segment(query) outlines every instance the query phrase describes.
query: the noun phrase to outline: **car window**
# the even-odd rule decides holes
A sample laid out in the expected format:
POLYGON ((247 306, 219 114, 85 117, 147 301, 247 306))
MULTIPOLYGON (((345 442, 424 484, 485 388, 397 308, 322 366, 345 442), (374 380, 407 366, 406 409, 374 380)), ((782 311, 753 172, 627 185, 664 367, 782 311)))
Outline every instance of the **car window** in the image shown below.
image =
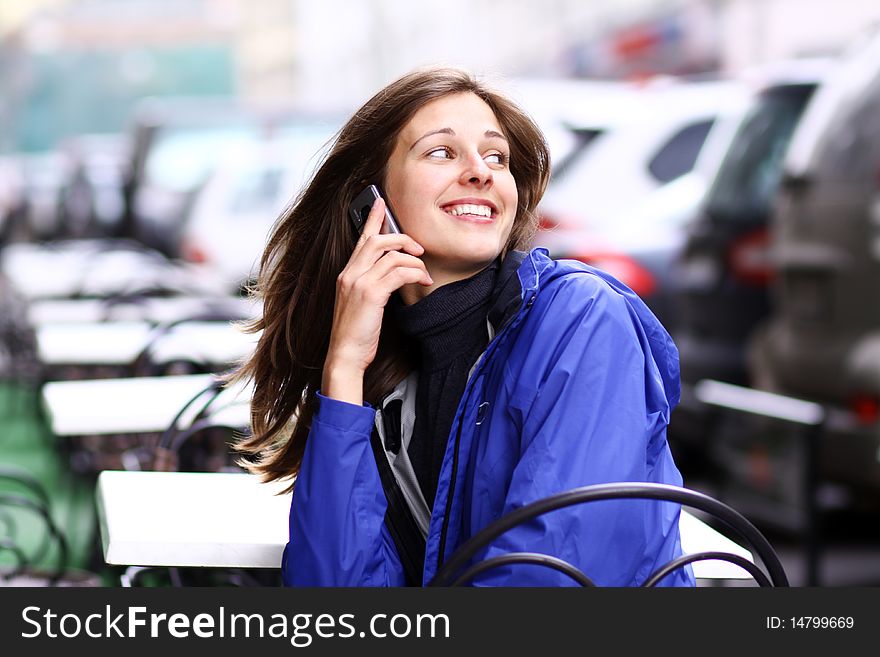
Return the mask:
POLYGON ((577 128, 570 131, 576 141, 567 155, 558 161, 553 163, 551 178, 556 181, 561 180, 572 167, 582 156, 599 135, 603 134, 604 130, 596 128, 577 128))
POLYGON ((878 63, 872 80, 837 104, 832 114, 833 118, 814 139, 815 146, 807 174, 831 182, 869 181, 872 185, 877 177, 879 160, 877 152, 880 148, 880 75, 880 63, 878 63))
POLYGON ((794 129, 815 86, 811 84, 781 87, 761 94, 734 137, 729 150, 721 164, 715 179, 706 197, 706 211, 714 220, 723 221, 751 220, 766 216, 781 177, 784 157, 794 129))
POLYGON ((673 135, 658 151, 649 162, 648 168, 653 177, 660 183, 667 183, 692 170, 704 142, 713 124, 711 119, 686 126, 673 135))
MULTIPOLYGON (((852 43, 841 60, 838 67, 823 84, 804 114, 787 153, 785 167, 788 173, 794 176, 804 176, 809 174, 811 168, 818 164, 817 157, 824 141, 830 135, 837 139, 834 129, 848 129, 843 116, 851 106, 865 91, 877 74, 877 63, 880 59, 880 35, 867 32, 852 43)), ((858 138, 854 131, 850 131, 854 143, 858 138)))

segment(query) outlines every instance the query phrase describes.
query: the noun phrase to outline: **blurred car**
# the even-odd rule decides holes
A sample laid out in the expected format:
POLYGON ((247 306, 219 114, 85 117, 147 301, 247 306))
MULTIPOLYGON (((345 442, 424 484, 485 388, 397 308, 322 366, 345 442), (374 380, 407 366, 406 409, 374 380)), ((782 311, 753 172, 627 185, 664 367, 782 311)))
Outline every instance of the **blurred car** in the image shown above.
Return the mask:
POLYGON ((0 156, 0 245, 6 244, 13 239, 16 228, 24 222, 25 216, 27 210, 25 188, 25 181, 19 160, 11 155, 0 156))
POLYGON ((687 387, 703 378, 711 378, 742 384, 747 381, 744 347, 746 338, 769 310, 768 286, 773 274, 769 257, 769 223, 773 199, 782 175, 783 158, 794 130, 810 98, 831 66, 827 60, 810 60, 780 62, 752 73, 753 94, 750 105, 733 137, 699 209, 698 216, 687 227, 682 251, 673 271, 677 320, 673 336, 679 349, 684 384, 683 405, 687 406, 687 387))
POLYGON ((615 114, 622 105, 632 106, 641 95, 642 86, 623 81, 561 78, 512 78, 508 82, 505 89, 540 127, 549 146, 554 176, 559 177, 573 159, 577 159, 603 126, 613 123, 615 114))
POLYGON ((677 82, 604 98, 600 106, 587 103, 570 122, 579 138, 578 148, 556 169, 547 192, 540 205, 541 227, 534 244, 547 247, 553 257, 578 259, 598 267, 619 278, 641 296, 665 324, 673 323, 666 283, 671 262, 682 240, 682 227, 716 166, 717 158, 707 157, 697 173, 690 176, 716 119, 740 106, 745 93, 737 82, 717 82, 677 82))
POLYGON ((65 139, 60 148, 69 160, 70 173, 61 190, 60 207, 61 214, 58 238, 102 237, 116 233, 124 211, 123 186, 129 161, 130 145, 126 134, 81 134, 65 139))
POLYGON ((35 241, 52 239, 58 234, 61 224, 61 194, 70 175, 70 163, 68 157, 59 150, 22 154, 18 158, 25 184, 25 203, 26 209, 24 221, 16 225, 14 241, 35 241))
POLYGON ((184 222, 181 238, 181 255, 185 260, 202 265, 211 270, 230 291, 236 292, 254 278, 270 230, 282 211, 295 197, 319 161, 322 149, 329 141, 336 129, 335 123, 329 122, 305 122, 278 139, 247 145, 235 150, 222 160, 195 198, 191 211, 184 222))
POLYGON ((858 487, 880 488, 880 306, 876 301, 880 284, 880 32, 853 47, 813 99, 796 131, 785 161, 785 172, 773 221, 773 263, 778 274, 773 286, 774 308, 765 326, 753 334, 750 346, 750 370, 755 384, 774 391, 818 401, 834 409, 847 409, 845 416, 856 420, 855 426, 828 424, 821 462, 823 474, 858 487))
POLYGON ((207 180, 215 164, 231 151, 253 142, 283 134, 285 130, 295 125, 302 119, 295 110, 284 106, 252 106, 232 99, 190 98, 150 98, 142 102, 135 112, 130 133, 132 142, 131 159, 124 187, 125 212, 118 236, 133 238, 172 257, 179 256, 181 224, 198 189, 207 180))

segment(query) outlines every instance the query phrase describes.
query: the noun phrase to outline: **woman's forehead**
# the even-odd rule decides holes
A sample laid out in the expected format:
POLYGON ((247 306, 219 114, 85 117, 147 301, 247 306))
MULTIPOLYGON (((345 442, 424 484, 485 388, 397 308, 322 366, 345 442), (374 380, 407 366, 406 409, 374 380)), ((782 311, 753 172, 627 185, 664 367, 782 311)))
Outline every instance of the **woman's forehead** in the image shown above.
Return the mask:
POLYGON ((482 134, 490 130, 504 135, 504 131, 490 106, 484 101, 473 93, 465 92, 450 95, 435 99, 422 106, 411 118, 400 133, 414 140, 432 131, 461 133, 468 132, 482 134))

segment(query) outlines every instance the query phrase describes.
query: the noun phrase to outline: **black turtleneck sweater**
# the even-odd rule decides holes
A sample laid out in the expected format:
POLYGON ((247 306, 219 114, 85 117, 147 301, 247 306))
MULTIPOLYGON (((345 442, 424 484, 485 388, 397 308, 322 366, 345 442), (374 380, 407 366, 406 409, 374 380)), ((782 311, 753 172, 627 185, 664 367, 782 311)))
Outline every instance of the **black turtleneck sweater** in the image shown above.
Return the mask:
POLYGON ((469 371, 488 344, 487 316, 498 275, 499 265, 497 261, 471 278, 444 285, 412 306, 397 305, 395 312, 401 330, 414 341, 420 355, 413 435, 408 448, 408 454, 427 504, 432 508, 448 437, 457 407, 466 385, 469 371))

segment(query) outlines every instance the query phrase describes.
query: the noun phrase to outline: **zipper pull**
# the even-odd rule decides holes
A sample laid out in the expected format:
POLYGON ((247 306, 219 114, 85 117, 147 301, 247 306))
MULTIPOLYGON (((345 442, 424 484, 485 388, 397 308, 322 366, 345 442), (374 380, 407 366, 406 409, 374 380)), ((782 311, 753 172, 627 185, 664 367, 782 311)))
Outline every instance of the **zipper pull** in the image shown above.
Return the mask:
POLYGON ((486 416, 490 404, 488 401, 484 401, 479 405, 477 413, 476 426, 480 426, 484 420, 486 416))

